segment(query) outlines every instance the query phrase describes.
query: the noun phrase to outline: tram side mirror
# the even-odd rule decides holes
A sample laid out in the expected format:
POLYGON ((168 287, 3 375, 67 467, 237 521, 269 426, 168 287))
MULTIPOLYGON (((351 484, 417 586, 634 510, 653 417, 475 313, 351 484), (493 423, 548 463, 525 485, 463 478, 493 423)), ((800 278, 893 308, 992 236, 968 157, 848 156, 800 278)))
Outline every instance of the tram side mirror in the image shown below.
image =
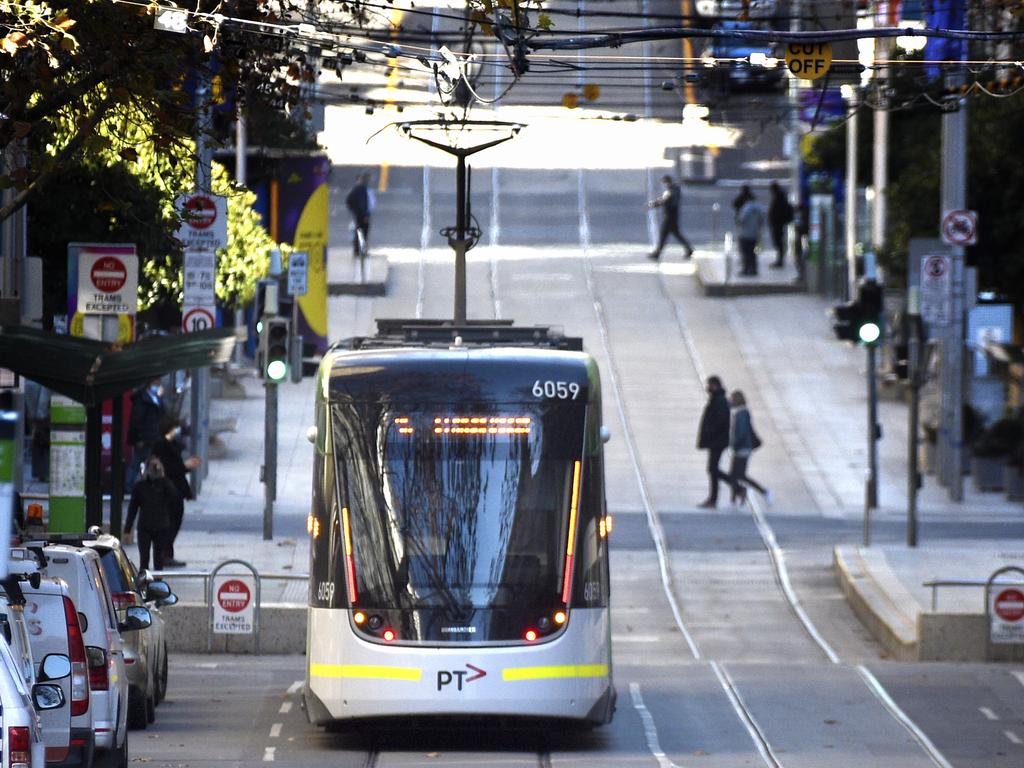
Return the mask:
POLYGON ((610 429, 606 426, 602 425, 599 432, 602 443, 608 443, 610 440, 612 435, 610 429))
POLYGON ((311 426, 307 428, 305 435, 307 440, 311 443, 315 445, 317 438, 317 426, 311 426))

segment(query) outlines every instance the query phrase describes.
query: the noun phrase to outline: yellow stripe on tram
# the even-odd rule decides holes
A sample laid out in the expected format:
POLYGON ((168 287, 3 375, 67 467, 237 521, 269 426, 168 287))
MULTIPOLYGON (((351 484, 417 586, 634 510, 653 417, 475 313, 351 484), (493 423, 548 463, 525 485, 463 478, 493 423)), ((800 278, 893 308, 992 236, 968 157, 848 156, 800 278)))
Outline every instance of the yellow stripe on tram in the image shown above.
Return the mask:
POLYGON ((310 667, 310 676, 322 678, 353 678, 410 681, 417 682, 422 679, 422 670, 418 668, 399 667, 378 665, 356 665, 326 664, 312 663, 310 667))
POLYGON ((537 680, 563 678, 583 678, 606 677, 609 673, 608 664, 592 664, 590 665, 563 665, 508 668, 503 669, 502 674, 503 680, 507 682, 516 681, 537 680))

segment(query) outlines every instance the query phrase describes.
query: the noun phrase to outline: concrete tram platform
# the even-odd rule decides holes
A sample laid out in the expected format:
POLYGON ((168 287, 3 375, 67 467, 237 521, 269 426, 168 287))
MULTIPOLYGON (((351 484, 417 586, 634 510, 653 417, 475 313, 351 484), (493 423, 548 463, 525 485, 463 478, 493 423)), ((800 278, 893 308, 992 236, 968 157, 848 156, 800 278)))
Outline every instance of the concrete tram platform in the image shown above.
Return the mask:
POLYGON ((1024 660, 1024 648, 1017 646, 988 646, 984 586, 977 584, 928 587, 926 581, 985 581, 998 569, 1009 565, 1024 566, 1024 543, 1013 539, 1002 546, 990 541, 965 541, 932 543, 913 548, 904 545, 838 546, 833 550, 836 574, 853 610, 893 658, 902 661, 953 661, 1024 660))
POLYGON ((778 269, 769 266, 775 255, 763 252, 758 254, 759 271, 757 276, 743 276, 739 274, 741 268, 738 254, 728 249, 723 251, 702 249, 695 253, 697 278, 706 297, 762 296, 801 293, 807 292, 804 284, 798 280, 796 268, 790 263, 778 269))

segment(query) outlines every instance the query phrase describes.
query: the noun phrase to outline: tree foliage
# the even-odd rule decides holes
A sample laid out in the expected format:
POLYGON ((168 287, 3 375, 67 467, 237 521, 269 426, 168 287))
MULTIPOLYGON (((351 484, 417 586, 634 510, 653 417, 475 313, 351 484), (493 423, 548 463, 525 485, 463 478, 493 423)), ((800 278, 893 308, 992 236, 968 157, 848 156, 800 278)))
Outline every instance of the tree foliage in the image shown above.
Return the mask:
POLYGON ((189 33, 181 34, 153 29, 158 5, 100 0, 61 0, 60 8, 46 0, 4 1, 0 7, 0 149, 17 148, 23 159, 8 163, 0 177, 0 187, 16 189, 16 194, 0 211, 0 221, 39 194, 57 174, 106 144, 97 127, 114 119, 129 119, 146 130, 137 146, 121 148, 129 162, 144 143, 162 152, 182 148, 195 127, 196 100, 189 87, 189 77, 206 71, 216 78, 220 94, 263 92, 279 107, 288 108, 303 99, 301 85, 315 76, 301 52, 294 52, 278 37, 246 21, 274 22, 308 7, 298 0, 201 0, 190 4, 189 33))

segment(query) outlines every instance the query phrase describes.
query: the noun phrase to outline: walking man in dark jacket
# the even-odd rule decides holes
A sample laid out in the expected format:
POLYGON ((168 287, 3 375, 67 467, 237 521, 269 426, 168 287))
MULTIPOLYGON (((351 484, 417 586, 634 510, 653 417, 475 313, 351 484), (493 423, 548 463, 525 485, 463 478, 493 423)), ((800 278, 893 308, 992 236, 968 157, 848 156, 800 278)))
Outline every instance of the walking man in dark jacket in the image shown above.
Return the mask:
POLYGON ((172 482, 165 477, 163 464, 153 455, 147 462, 143 477, 134 484, 128 509, 124 529, 125 538, 130 538, 131 529, 138 513, 139 570, 149 569, 151 544, 155 569, 160 570, 164 569, 167 539, 178 498, 178 493, 172 482))
POLYGON ((656 260, 660 258, 661 253, 671 233, 687 249, 683 259, 689 259, 692 255, 693 249, 690 243, 679 229, 679 215, 681 200, 681 190, 670 175, 663 175, 662 180, 664 191, 660 197, 648 203, 648 208, 662 208, 662 213, 659 238, 656 248, 648 257, 656 260))
POLYGON ((182 525, 185 506, 184 501, 194 499, 194 494, 188 479, 188 472, 199 467, 202 460, 197 456, 191 456, 186 459, 181 458, 184 448, 180 439, 182 428, 180 420, 171 418, 164 422, 163 435, 154 445, 152 455, 160 460, 164 467, 165 476, 175 487, 178 493, 178 499, 171 520, 165 543, 165 566, 170 567, 184 567, 187 563, 174 558, 174 542, 182 525))
POLYGON ((699 504, 699 508, 715 508, 717 504, 719 481, 730 482, 730 476, 720 470, 719 465, 722 454, 729 445, 730 433, 730 408, 724 387, 719 376, 710 376, 707 380, 706 390, 709 397, 700 421, 697 448, 708 451, 707 471, 709 476, 710 489, 708 498, 699 504))
POLYGON ((786 247, 786 227, 794 220, 794 210, 787 198, 785 192, 777 182, 773 181, 771 185, 771 200, 769 206, 767 218, 773 245, 776 252, 776 260, 770 264, 770 268, 782 268, 784 264, 786 247))

